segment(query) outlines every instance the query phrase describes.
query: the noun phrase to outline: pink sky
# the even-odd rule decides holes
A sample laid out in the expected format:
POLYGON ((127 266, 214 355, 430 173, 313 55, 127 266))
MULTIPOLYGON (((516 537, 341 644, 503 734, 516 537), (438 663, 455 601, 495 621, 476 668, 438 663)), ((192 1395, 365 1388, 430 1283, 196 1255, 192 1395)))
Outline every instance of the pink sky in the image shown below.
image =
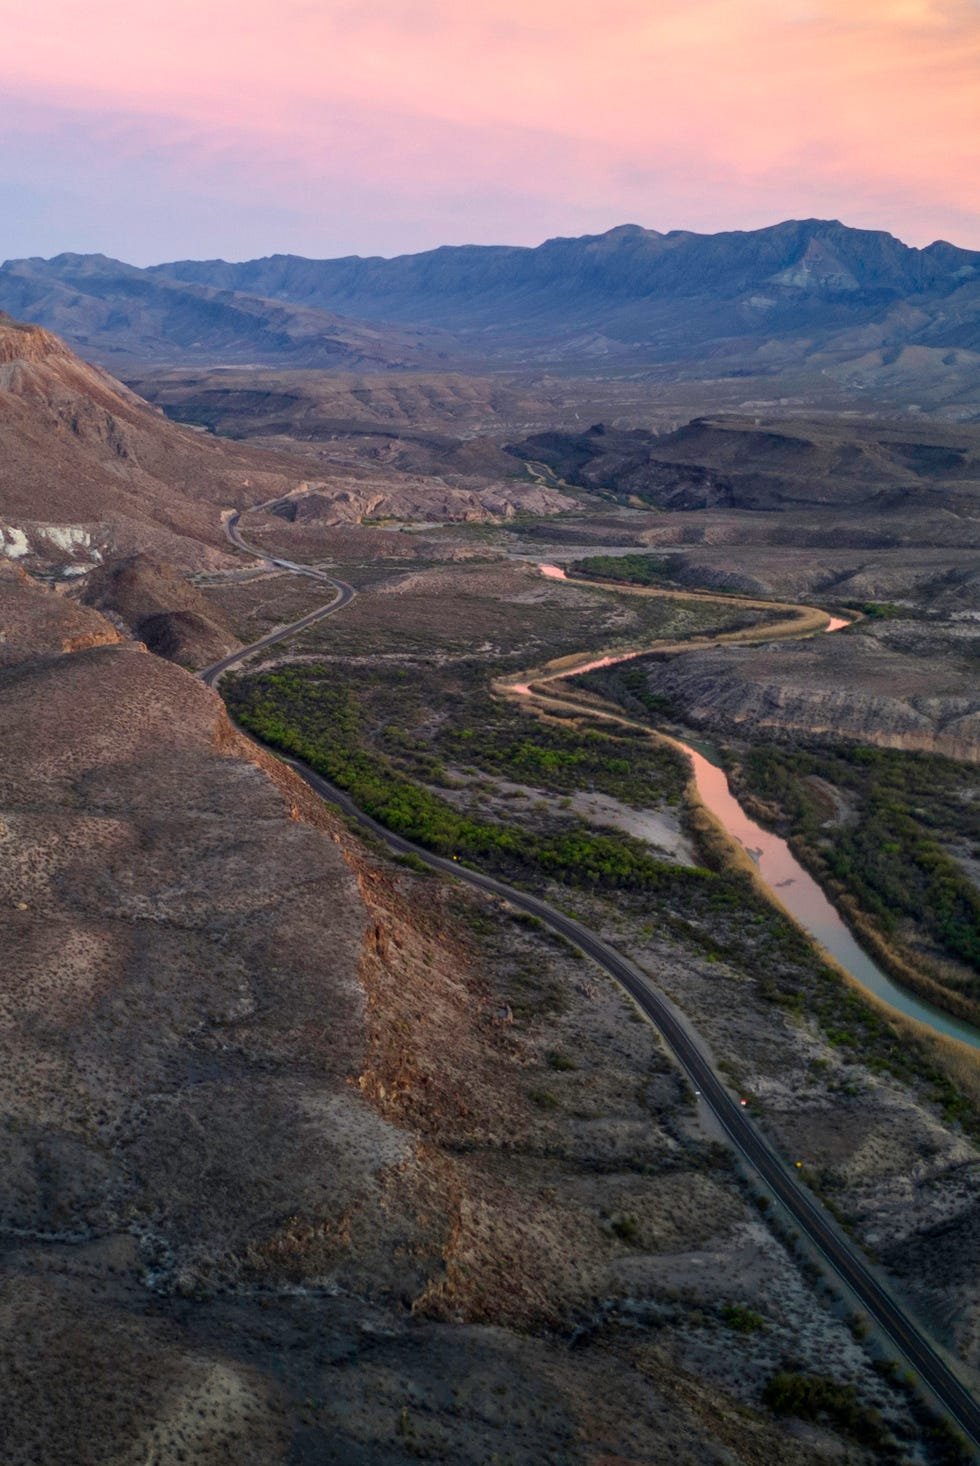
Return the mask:
POLYGON ((0 0, 0 215, 4 222, 0 255, 98 249, 141 263, 183 255, 394 253, 453 241, 536 243, 546 235, 600 230, 628 220, 656 228, 739 229, 813 214, 890 230, 913 244, 943 236, 980 249, 980 0, 542 0, 170 0, 152 7, 145 0, 0 0))

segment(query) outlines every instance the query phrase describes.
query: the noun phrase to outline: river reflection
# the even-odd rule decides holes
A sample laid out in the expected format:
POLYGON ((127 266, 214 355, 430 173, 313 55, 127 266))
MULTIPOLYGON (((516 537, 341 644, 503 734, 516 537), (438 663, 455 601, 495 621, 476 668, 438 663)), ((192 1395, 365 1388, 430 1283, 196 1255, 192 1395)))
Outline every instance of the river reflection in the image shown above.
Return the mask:
MULTIPOLYGON (((898 984, 866 954, 814 878, 799 863, 785 841, 750 818, 732 793, 724 770, 691 744, 673 739, 691 760, 697 790, 704 804, 753 860, 762 881, 773 893, 783 908, 855 979, 897 1011, 918 1021, 936 1031, 980 1049, 980 1031, 922 1000, 898 984)), ((635 652, 624 655, 607 655, 541 680, 553 681, 559 676, 577 676, 643 655, 635 652)), ((567 579, 564 571, 557 565, 540 565, 541 573, 552 579, 567 579)), ((851 624, 846 618, 830 617, 824 633, 836 632, 851 624)), ((523 696, 531 695, 531 686, 522 683, 512 689, 523 696)))
POLYGON ((679 744, 692 762, 697 790, 705 805, 748 853, 760 875, 787 912, 863 985, 892 1007, 939 1032, 980 1048, 980 1033, 970 1025, 942 1012, 901 987, 864 952, 817 882, 796 859, 786 842, 751 819, 731 792, 725 772, 697 750, 684 743, 679 744))

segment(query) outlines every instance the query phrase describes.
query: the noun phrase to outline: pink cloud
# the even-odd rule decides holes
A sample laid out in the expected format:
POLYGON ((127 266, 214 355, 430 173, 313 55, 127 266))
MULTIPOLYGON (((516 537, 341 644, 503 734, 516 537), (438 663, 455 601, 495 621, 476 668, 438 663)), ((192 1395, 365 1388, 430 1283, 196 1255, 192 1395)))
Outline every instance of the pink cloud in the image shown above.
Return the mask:
MULTIPOLYGON (((436 231, 455 219, 453 200, 473 208, 473 237, 526 238, 530 227, 569 232, 588 216, 598 227, 630 217, 660 227, 746 227, 794 214, 827 213, 891 229, 920 244, 946 231, 980 247, 980 85, 980 8, 971 0, 614 0, 488 0, 465 7, 441 0, 173 0, 165 7, 134 7, 131 0, 0 0, 0 86, 38 115, 74 113, 124 162, 133 153, 170 156, 168 186, 206 187, 224 158, 223 192, 248 204, 257 190, 279 208, 307 215, 353 206, 350 247, 365 248, 356 209, 373 188, 390 196, 393 218, 430 218, 436 231), (495 233, 487 210, 478 204, 481 191, 503 207, 495 233)), ((391 248, 392 227, 376 247, 391 248)), ((0 135, 12 126, 9 104, 0 135)))

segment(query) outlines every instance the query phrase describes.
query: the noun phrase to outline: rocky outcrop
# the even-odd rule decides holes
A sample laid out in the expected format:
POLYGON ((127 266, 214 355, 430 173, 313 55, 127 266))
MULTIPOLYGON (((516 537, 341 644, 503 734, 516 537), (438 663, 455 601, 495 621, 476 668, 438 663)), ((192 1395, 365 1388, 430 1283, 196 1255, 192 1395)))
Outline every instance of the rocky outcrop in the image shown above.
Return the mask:
POLYGON ((365 521, 472 522, 513 519, 519 512, 534 514, 556 514, 569 508, 573 500, 558 491, 520 483, 491 483, 478 488, 457 487, 439 478, 391 474, 354 484, 313 484, 305 494, 290 496, 270 512, 293 523, 328 527, 359 524, 365 521))
POLYGON ((684 721, 724 734, 772 740, 837 739, 894 748, 932 752, 967 761, 980 761, 980 693, 955 641, 947 645, 945 659, 905 655, 858 629, 793 645, 694 652, 648 664, 649 691, 667 699, 684 721))
POLYGON ((0 560, 0 668, 16 666, 36 657, 64 654, 120 643, 123 639, 119 631, 95 612, 44 591, 17 566, 0 560))
POLYGON ((173 425, 120 382, 74 355, 58 338, 37 327, 25 327, 0 314, 0 430, 5 448, 0 461, 0 554, 48 567, 91 566, 103 553, 155 548, 179 565, 199 569, 227 558, 216 505, 245 505, 288 491, 299 478, 293 465, 253 450, 235 447, 173 425))
POLYGON ((36 364, 53 358, 64 360, 70 359, 72 354, 69 349, 57 336, 37 325, 16 322, 0 312, 0 367, 12 366, 18 363, 36 364))

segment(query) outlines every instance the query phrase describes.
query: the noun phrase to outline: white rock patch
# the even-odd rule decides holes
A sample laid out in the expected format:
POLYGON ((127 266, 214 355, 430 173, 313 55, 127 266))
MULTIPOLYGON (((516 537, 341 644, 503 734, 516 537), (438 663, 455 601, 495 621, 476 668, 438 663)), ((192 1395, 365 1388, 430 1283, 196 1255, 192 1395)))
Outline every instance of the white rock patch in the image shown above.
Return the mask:
POLYGON ((19 529, 6 526, 0 526, 0 550, 8 559, 18 559, 27 555, 31 551, 25 532, 19 529))
POLYGON ((56 547, 66 552, 78 547, 90 550, 92 537, 90 531, 80 526, 72 525, 62 526, 48 525, 39 530, 40 534, 56 547))

